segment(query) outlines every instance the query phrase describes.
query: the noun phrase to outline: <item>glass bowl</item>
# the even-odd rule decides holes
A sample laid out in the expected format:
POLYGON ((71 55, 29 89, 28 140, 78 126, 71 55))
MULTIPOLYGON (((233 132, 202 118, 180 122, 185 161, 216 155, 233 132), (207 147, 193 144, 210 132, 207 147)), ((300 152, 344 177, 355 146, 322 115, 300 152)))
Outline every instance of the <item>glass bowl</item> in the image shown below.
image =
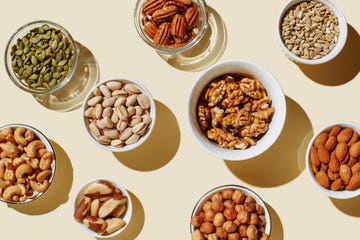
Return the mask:
POLYGON ((144 30, 144 23, 147 21, 148 15, 143 12, 143 7, 146 2, 154 2, 153 5, 162 4, 166 4, 166 2, 173 4, 175 3, 178 4, 178 9, 183 12, 182 8, 183 4, 179 3, 182 1, 170 1, 156 0, 158 1, 150 0, 137 0, 135 7, 134 14, 134 21, 136 29, 139 35, 143 41, 157 51, 161 53, 170 54, 174 54, 183 52, 188 50, 192 48, 197 45, 204 35, 207 29, 208 25, 208 19, 207 6, 205 0, 192 0, 191 2, 198 10, 198 19, 196 24, 194 28, 194 32, 196 36, 192 38, 185 44, 181 44, 178 46, 167 46, 156 44, 154 42, 147 34, 144 30))
POLYGON ((5 66, 9 77, 16 86, 25 91, 34 94, 49 94, 65 86, 72 78, 75 72, 78 60, 78 49, 76 43, 69 32, 65 28, 58 24, 50 21, 43 20, 39 20, 24 25, 17 30, 10 38, 6 46, 5 55, 5 66))

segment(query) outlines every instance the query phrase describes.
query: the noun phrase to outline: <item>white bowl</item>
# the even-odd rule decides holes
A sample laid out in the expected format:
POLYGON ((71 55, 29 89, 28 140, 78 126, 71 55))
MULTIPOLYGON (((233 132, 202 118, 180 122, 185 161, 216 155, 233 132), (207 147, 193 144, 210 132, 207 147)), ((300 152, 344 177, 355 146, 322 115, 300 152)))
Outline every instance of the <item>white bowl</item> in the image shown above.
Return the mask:
POLYGON ((321 64, 329 61, 337 56, 341 51, 346 43, 348 30, 347 23, 346 19, 341 9, 331 0, 315 0, 320 3, 321 3, 329 8, 334 14, 338 19, 339 29, 339 33, 338 40, 333 50, 332 50, 326 55, 318 59, 308 59, 300 57, 290 51, 285 45, 282 38, 281 33, 281 26, 282 20, 287 11, 293 6, 301 2, 304 2, 304 0, 288 0, 284 5, 280 13, 277 18, 276 33, 280 47, 287 57, 295 62, 312 65, 321 64))
MULTIPOLYGON (((119 77, 120 78, 110 78, 99 83, 92 88, 87 95, 84 102, 82 110, 82 115, 83 123, 85 127, 87 133, 93 142, 98 146, 106 150, 114 152, 122 152, 126 151, 131 150, 139 146, 145 142, 151 134, 154 128, 156 119, 156 107, 155 102, 149 90, 140 82, 136 80, 127 78, 123 78, 119 77), (149 100, 150 104, 150 113, 151 121, 147 128, 147 130, 145 134, 141 136, 137 142, 131 144, 120 146, 113 146, 105 144, 100 143, 93 134, 91 134, 89 127, 89 118, 85 116, 85 111, 89 106, 87 102, 90 98, 94 96, 94 90, 100 87, 99 86, 107 83, 108 82, 113 82, 113 81, 117 82, 121 82, 123 84, 129 83, 134 84, 141 90, 141 93, 147 96, 149 100)), ((113 128, 116 128, 115 123, 113 128)))
POLYGON ((99 238, 109 238, 119 234, 125 230, 129 223, 131 219, 132 215, 132 211, 133 211, 131 198, 127 190, 122 186, 116 182, 112 180, 103 178, 98 178, 100 179, 95 179, 88 182, 83 185, 79 190, 77 194, 75 199, 73 209, 74 207, 74 212, 77 206, 84 194, 83 193, 86 188, 87 187, 92 183, 98 181, 105 181, 109 183, 113 186, 121 191, 123 195, 127 197, 126 210, 126 211, 122 218, 125 222, 125 226, 114 232, 110 234, 104 235, 102 235, 96 232, 91 230, 88 228, 83 224, 79 222, 78 222, 81 228, 82 229, 89 234, 94 237, 99 238))
MULTIPOLYGON (((29 203, 34 201, 39 198, 50 188, 55 176, 56 170, 56 158, 54 149, 52 144, 48 138, 39 130, 29 125, 16 123, 17 124, 10 124, 4 125, 0 127, 0 131, 8 128, 12 128, 13 129, 21 127, 30 130, 34 133, 36 138, 44 143, 45 147, 48 151, 52 153, 52 158, 51 167, 52 173, 48 179, 49 184, 45 191, 41 192, 39 192, 35 195, 30 198, 28 198, 24 201, 7 201, 0 197, 0 201, 2 201, 9 204, 20 204, 29 203)), ((16 146, 20 147, 17 143, 16 146)), ((19 152, 19 158, 21 152, 19 152)), ((29 184, 29 189, 31 188, 29 184)), ((33 173, 35 172, 34 170, 33 173)))
MULTIPOLYGON (((271 217, 268 209, 265 203, 259 195, 252 190, 246 187, 238 185, 228 184, 230 185, 223 185, 212 189, 203 195, 198 201, 194 207, 193 212, 192 210, 191 218, 197 215, 202 209, 203 204, 208 200, 210 200, 212 196, 216 193, 221 192, 226 189, 239 190, 243 191, 246 195, 246 196, 250 196, 254 198, 257 204, 261 205, 264 211, 264 215, 266 220, 266 223, 264 227, 265 229, 265 233, 269 235, 270 237, 271 231, 271 217)), ((195 230, 194 226, 190 223, 190 231, 192 234, 195 230)))
POLYGON ((310 161, 310 152, 311 148, 313 145, 315 140, 319 134, 325 131, 330 131, 332 127, 336 126, 337 125, 344 127, 349 127, 353 128, 353 130, 360 134, 360 125, 356 123, 347 121, 335 121, 337 122, 332 122, 325 125, 318 130, 313 136, 308 144, 308 146, 306 152, 306 170, 311 181, 316 188, 321 192, 329 197, 339 199, 346 199, 355 197, 359 195, 360 195, 360 188, 351 191, 347 190, 338 190, 336 191, 325 188, 320 185, 316 179, 314 174, 311 168, 310 161))
POLYGON ((255 157, 267 150, 277 139, 283 128, 286 116, 286 103, 284 94, 279 84, 275 78, 268 70, 257 64, 246 60, 235 59, 233 60, 228 60, 217 63, 206 70, 198 77, 194 84, 188 97, 187 106, 187 116, 191 131, 193 135, 203 148, 215 156, 227 160, 243 160, 255 157), (237 150, 224 148, 208 139, 201 130, 197 121, 196 110, 196 106, 201 93, 208 83, 219 76, 231 73, 236 73, 250 76, 260 81, 266 90, 272 102, 272 107, 276 108, 270 123, 268 131, 258 140, 257 140, 255 145, 243 150, 237 150))

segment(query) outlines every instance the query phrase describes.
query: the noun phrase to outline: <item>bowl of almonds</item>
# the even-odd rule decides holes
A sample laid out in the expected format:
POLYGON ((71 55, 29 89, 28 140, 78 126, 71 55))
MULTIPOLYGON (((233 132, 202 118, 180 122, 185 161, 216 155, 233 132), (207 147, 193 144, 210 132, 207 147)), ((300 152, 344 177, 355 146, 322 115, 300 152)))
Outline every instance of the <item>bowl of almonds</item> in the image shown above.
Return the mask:
POLYGON ((67 30, 62 26, 51 21, 39 20, 23 25, 12 35, 7 44, 5 55, 5 64, 7 72, 10 78, 16 86, 25 91, 34 94, 48 94, 58 90, 68 84, 75 72, 78 60, 78 49, 75 41, 67 30))
POLYGON ((187 116, 190 129, 194 136, 201 146, 214 156, 227 160, 244 160, 256 157, 268 149, 277 139, 281 132, 285 122, 286 112, 286 103, 284 95, 280 86, 275 77, 267 70, 263 67, 253 62, 240 59, 234 59, 220 62, 207 69, 198 77, 193 86, 188 97, 187 106, 187 116))
POLYGON ((208 25, 206 4, 204 0, 137 0, 134 13, 134 21, 137 32, 143 41, 157 51, 163 53, 173 54, 182 52, 190 49, 198 43, 204 35, 208 25))
POLYGON ((312 182, 318 189, 329 197, 341 199, 350 198, 360 195, 360 163, 359 159, 360 155, 360 139, 359 135, 360 131, 360 125, 352 122, 339 121, 330 123, 324 126, 317 131, 309 142, 306 154, 306 168, 312 182))
POLYGON ((295 62, 312 65, 325 63, 336 57, 342 51, 347 39, 347 23, 344 15, 340 8, 331 0, 291 0, 287 2, 278 16, 276 29, 279 43, 283 51, 289 58, 295 62))
POLYGON ((83 107, 83 121, 86 131, 94 143, 104 149, 114 152, 121 152, 130 150, 139 146, 147 140, 154 128, 156 115, 156 108, 154 100, 148 89, 140 82, 136 80, 131 80, 127 78, 112 78, 96 84, 91 91, 87 94, 83 107))
POLYGON ((249 239, 255 239, 266 240, 270 239, 271 229, 271 219, 268 208, 263 200, 253 191, 245 187, 237 185, 223 185, 210 190, 201 197, 196 204, 191 215, 190 226, 190 231, 192 235, 192 240, 201 240, 226 239, 230 240, 249 239))

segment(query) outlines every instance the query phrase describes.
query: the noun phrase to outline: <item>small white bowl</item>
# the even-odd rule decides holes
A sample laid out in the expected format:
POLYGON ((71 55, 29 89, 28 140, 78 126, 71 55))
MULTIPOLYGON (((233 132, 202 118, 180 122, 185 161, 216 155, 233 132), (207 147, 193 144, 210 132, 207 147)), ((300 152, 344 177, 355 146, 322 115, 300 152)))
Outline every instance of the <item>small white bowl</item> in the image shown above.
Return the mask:
MULTIPOLYGON (((270 237, 271 231, 271 218, 269 210, 266 205, 265 203, 259 195, 252 190, 246 187, 238 185, 228 184, 230 185, 223 185, 212 189, 203 195, 198 201, 194 207, 194 208, 192 212, 191 217, 192 218, 198 214, 202 209, 203 204, 208 200, 210 200, 212 196, 216 193, 222 192, 223 190, 228 189, 236 190, 240 190, 244 192, 246 196, 250 196, 254 198, 257 204, 261 205, 264 211, 264 215, 266 220, 266 223, 264 227, 265 229, 265 233, 269 235, 270 237)), ((190 223, 190 231, 192 234, 195 230, 194 226, 190 223)))
POLYGON ((334 48, 326 55, 320 58, 316 59, 308 59, 300 57, 290 51, 285 45, 282 38, 281 33, 281 29, 282 20, 287 11, 293 6, 305 1, 306 0, 288 0, 284 5, 280 13, 277 18, 276 33, 280 47, 287 57, 295 62, 311 65, 322 64, 329 61, 337 56, 341 51, 346 43, 348 31, 347 22, 345 17, 341 9, 331 0, 315 0, 318 2, 328 7, 334 14, 338 19, 338 23, 339 33, 338 40, 334 48))
POLYGON ((313 136, 308 144, 308 146, 306 152, 306 170, 311 181, 316 188, 321 192, 329 197, 339 199, 347 199, 355 197, 359 195, 360 195, 360 188, 357 189, 352 191, 346 190, 341 190, 335 191, 328 189, 325 188, 320 185, 316 179, 314 174, 311 168, 310 159, 310 152, 311 148, 313 145, 315 140, 319 134, 325 131, 330 131, 333 127, 338 125, 344 127, 349 127, 353 128, 353 130, 360 134, 360 125, 356 123, 347 121, 335 121, 337 122, 332 122, 325 125, 318 130, 313 136))
POLYGON ((116 231, 110 234, 104 235, 102 235, 96 232, 91 230, 88 228, 83 224, 79 222, 78 222, 81 228, 82 229, 89 234, 94 237, 99 238, 109 238, 119 234, 125 230, 129 223, 131 219, 132 215, 132 211, 133 211, 131 198, 127 190, 122 186, 116 182, 112 180, 103 178, 98 178, 100 179, 95 179, 88 182, 83 185, 79 190, 76 196, 73 207, 75 213, 75 210, 82 197, 84 196, 83 192, 90 184, 99 181, 105 181, 109 183, 114 187, 120 190, 122 194, 123 195, 127 197, 127 200, 125 213, 122 218, 125 222, 126 223, 123 227, 116 231))
POLYGON ((202 147, 215 156, 227 160, 245 160, 259 155, 268 149, 278 138, 284 126, 286 115, 286 103, 284 94, 278 82, 270 72, 258 64, 245 60, 237 59, 219 62, 206 70, 198 77, 191 89, 187 102, 187 115, 188 121, 192 134, 202 147), (203 90, 213 79, 225 74, 229 74, 229 73, 246 75, 251 77, 260 81, 266 90, 271 100, 271 105, 275 108, 275 112, 270 122, 268 131, 258 140, 257 140, 255 145, 243 150, 227 149, 209 140, 204 134, 199 126, 197 119, 196 108, 198 100, 203 90))
MULTIPOLYGON (((120 78, 110 78, 99 83, 92 88, 87 95, 84 102, 82 110, 82 115, 83 123, 85 127, 87 133, 93 142, 98 146, 106 150, 114 152, 123 152, 134 149, 144 143, 148 138, 151 134, 154 128, 156 119, 156 107, 155 102, 149 90, 140 82, 136 80, 127 78, 123 78, 119 77, 120 78), (120 146, 113 146, 105 144, 100 143, 96 138, 91 132, 89 128, 89 118, 85 116, 85 110, 89 107, 88 100, 94 96, 94 90, 100 88, 98 87, 102 85, 110 82, 119 82, 123 84, 123 85, 128 83, 136 85, 141 91, 141 93, 148 97, 150 104, 150 113, 151 121, 147 128, 146 133, 140 137, 138 141, 134 143, 126 145, 120 146)), ((116 128, 115 123, 113 128, 116 128)))

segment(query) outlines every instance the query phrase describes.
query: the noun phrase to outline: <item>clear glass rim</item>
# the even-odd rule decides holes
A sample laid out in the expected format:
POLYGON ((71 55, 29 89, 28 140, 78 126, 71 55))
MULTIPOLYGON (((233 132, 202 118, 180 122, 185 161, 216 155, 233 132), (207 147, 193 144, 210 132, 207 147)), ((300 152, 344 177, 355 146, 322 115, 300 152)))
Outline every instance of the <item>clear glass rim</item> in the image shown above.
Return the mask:
POLYGON ((78 62, 78 58, 79 52, 78 47, 75 41, 69 32, 62 26, 54 22, 46 20, 37 20, 28 23, 22 26, 15 31, 12 35, 7 43, 5 51, 5 67, 8 75, 12 81, 16 86, 25 91, 34 94, 48 94, 56 91, 65 86, 72 78, 75 72, 78 62), (70 41, 73 46, 74 52, 74 61, 72 66, 68 74, 61 83, 59 83, 52 88, 39 90, 37 89, 33 89, 22 83, 16 76, 12 69, 11 63, 11 59, 10 54, 11 48, 17 40, 21 37, 25 35, 32 29, 43 24, 47 24, 59 30, 68 37, 70 41))

